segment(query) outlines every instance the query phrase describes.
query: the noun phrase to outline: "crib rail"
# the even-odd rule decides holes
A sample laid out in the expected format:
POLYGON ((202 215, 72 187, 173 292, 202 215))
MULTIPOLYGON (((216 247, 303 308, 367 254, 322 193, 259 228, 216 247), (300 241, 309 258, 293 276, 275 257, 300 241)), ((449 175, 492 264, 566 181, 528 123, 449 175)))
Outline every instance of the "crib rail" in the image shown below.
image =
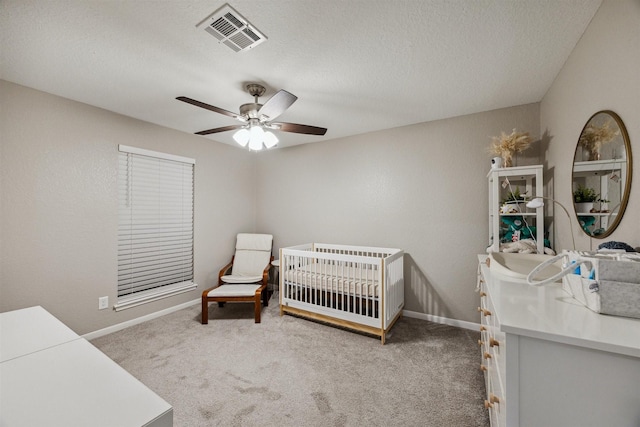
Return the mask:
POLYGON ((280 250, 280 289, 281 307, 300 309, 343 320, 376 328, 384 338, 384 333, 396 320, 404 305, 403 260, 403 252, 398 249, 322 244, 307 244, 294 247, 284 248, 280 250))
POLYGON ((387 329, 391 326, 404 306, 404 281, 403 252, 399 251, 389 256, 384 259, 384 275, 385 292, 384 311, 385 315, 383 319, 384 323, 384 328, 387 329))

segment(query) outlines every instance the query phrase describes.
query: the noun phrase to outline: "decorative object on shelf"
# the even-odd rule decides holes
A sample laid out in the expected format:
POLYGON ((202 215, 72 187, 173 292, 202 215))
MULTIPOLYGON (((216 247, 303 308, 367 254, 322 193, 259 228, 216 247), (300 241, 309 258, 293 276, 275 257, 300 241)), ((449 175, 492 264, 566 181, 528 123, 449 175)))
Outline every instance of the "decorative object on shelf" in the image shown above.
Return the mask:
POLYGON ((581 185, 578 185, 577 189, 573 191, 573 196, 575 208, 577 213, 590 213, 593 209, 594 204, 599 198, 599 196, 593 188, 585 187, 581 185))
POLYGON ((599 213, 609 213, 609 204, 610 200, 601 198, 600 197, 597 201, 599 205, 597 210, 598 210, 599 213))
POLYGON ((599 124, 592 120, 589 121, 580 135, 578 143, 587 154, 587 161, 593 161, 600 160, 601 155, 600 151, 602 146, 611 143, 616 136, 620 135, 620 129, 616 126, 615 130, 612 126, 613 120, 608 117, 605 121, 599 124))
POLYGON ((501 222, 507 226, 500 243, 514 242, 520 240, 534 239, 537 230, 535 226, 527 226, 522 216, 517 215, 515 216, 507 216, 501 218, 501 222))
POLYGON ((500 213, 516 213, 525 212, 525 204, 528 198, 527 194, 521 194, 519 186, 513 191, 508 193, 507 197, 502 199, 502 205, 500 209, 500 213))
MULTIPOLYGON (((537 254, 537 244, 535 240, 531 239, 523 239, 525 240, 514 241, 501 244, 500 247, 501 252, 510 253, 514 253, 537 254)), ((547 246, 545 246, 544 250, 544 254, 549 255, 556 255, 555 251, 547 246)))
POLYGON ((632 157, 631 146, 628 133, 622 120, 615 112, 608 110, 597 112, 588 119, 576 144, 574 155, 571 184, 572 192, 580 186, 594 189, 595 193, 599 194, 599 205, 592 208, 580 206, 575 206, 576 218, 583 226, 582 230, 590 237, 602 239, 611 235, 621 221, 625 211, 629 197, 632 178, 632 157))
POLYGON ((493 137, 492 142, 489 148, 490 153, 500 156, 503 160, 503 167, 509 167, 513 166, 513 156, 518 153, 520 153, 528 149, 531 143, 531 139, 528 132, 518 132, 514 128, 512 133, 508 135, 502 132, 500 137, 493 137))
POLYGON ((578 215, 578 221, 583 231, 589 235, 594 237, 602 233, 602 230, 592 230, 593 227, 597 220, 596 216, 590 215, 578 215))
POLYGON ((567 216, 569 221, 570 229, 572 240, 572 247, 575 251, 575 240, 572 223, 570 214, 566 208, 559 202, 554 199, 547 197, 541 196, 534 199, 527 203, 527 207, 533 209, 539 209, 543 207, 544 203, 543 199, 548 200, 558 205, 563 209, 567 216))
POLYGON ((491 160, 491 169, 497 169, 502 167, 503 160, 502 157, 493 157, 491 160))

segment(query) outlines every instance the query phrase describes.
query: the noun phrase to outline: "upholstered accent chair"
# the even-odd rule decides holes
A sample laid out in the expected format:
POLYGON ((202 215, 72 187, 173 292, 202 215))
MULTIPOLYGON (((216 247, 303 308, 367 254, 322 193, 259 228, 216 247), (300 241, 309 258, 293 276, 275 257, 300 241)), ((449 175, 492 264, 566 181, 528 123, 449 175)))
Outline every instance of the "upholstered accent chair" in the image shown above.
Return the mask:
POLYGON ((269 297, 267 287, 270 266, 273 259, 271 255, 273 236, 268 234, 255 234, 241 233, 237 235, 235 253, 230 262, 219 271, 217 286, 204 290, 202 294, 202 324, 208 324, 208 307, 210 302, 218 302, 219 307, 223 307, 225 302, 250 302, 255 304, 255 323, 261 323, 261 302, 267 307, 269 297))

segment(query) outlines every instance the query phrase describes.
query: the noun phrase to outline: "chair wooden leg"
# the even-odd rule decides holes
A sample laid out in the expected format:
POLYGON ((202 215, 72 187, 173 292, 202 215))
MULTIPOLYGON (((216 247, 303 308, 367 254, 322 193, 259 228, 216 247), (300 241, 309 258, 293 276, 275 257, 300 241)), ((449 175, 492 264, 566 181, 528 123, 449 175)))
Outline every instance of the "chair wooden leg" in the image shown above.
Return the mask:
POLYGON ((255 323, 261 323, 261 294, 257 294, 255 297, 255 303, 254 301, 255 311, 255 323))
POLYGON ((208 302, 206 298, 204 296, 202 299, 202 318, 201 323, 204 324, 208 324, 208 302))

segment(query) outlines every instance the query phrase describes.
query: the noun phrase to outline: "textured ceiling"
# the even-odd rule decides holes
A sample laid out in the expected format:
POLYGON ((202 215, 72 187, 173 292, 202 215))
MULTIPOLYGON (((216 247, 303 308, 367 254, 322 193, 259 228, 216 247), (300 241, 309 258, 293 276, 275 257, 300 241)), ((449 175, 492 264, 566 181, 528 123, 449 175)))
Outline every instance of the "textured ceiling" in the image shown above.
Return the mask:
MULTIPOLYGON (((267 36, 268 40, 248 52, 234 53, 196 25, 221 6, 225 1, 1 0, 0 5, 0 78, 149 122, 191 133, 209 128, 237 124, 233 119, 174 100, 176 96, 186 96, 235 112, 241 104, 253 101, 243 85, 256 81, 268 87, 262 103, 279 89, 286 89, 300 98, 278 120, 329 128, 324 138, 279 132, 280 147, 320 141, 411 124, 540 101, 555 78, 599 6, 602 0, 229 0, 229 4, 267 36)), ((233 145, 232 131, 204 137, 233 145)))

